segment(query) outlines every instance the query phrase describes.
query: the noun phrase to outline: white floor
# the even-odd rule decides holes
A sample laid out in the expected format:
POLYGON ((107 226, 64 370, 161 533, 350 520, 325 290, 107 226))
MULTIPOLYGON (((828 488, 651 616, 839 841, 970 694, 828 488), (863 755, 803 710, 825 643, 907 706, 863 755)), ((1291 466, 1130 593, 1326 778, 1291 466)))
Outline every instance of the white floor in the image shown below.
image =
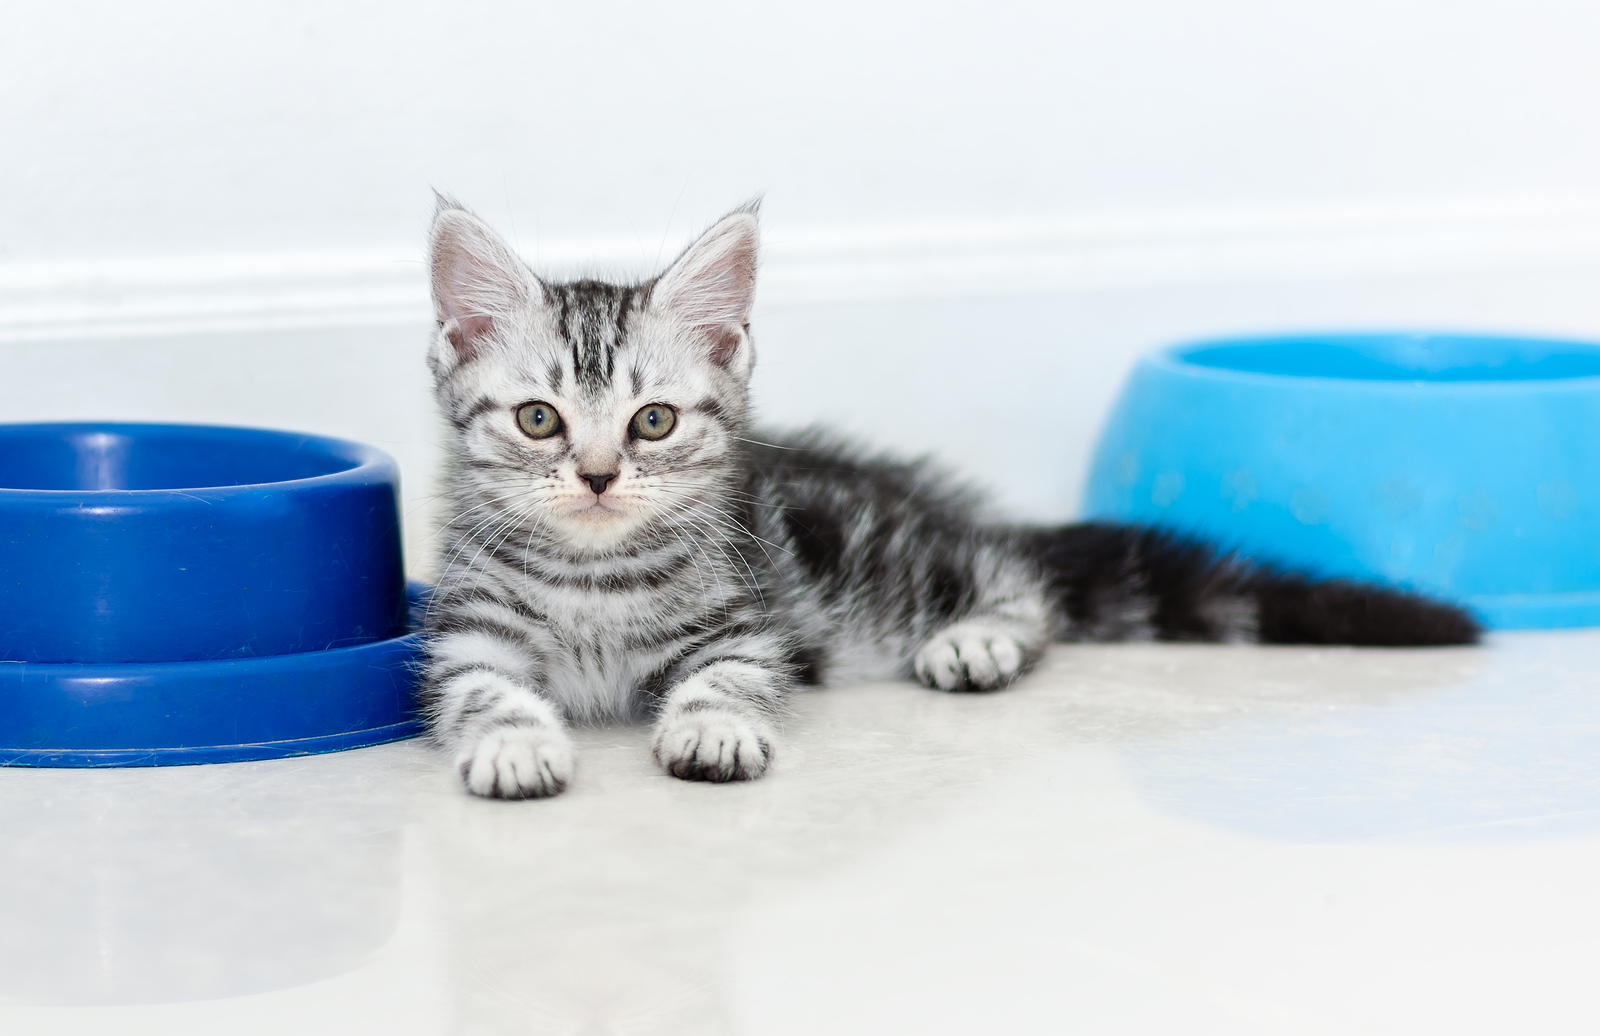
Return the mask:
POLYGON ((950 696, 892 683, 801 696, 774 773, 751 786, 691 785, 655 773, 640 729, 587 730, 577 786, 553 802, 485 803, 459 794, 442 760, 418 742, 285 762, 149 770, 0 772, 0 1033, 601 1034, 1277 1033, 1592 1032, 1600 1029, 1600 1002, 1590 986, 1600 962, 1600 631, 1497 636, 1487 648, 1415 652, 1149 645, 1060 647, 1023 685, 993 696, 950 696))

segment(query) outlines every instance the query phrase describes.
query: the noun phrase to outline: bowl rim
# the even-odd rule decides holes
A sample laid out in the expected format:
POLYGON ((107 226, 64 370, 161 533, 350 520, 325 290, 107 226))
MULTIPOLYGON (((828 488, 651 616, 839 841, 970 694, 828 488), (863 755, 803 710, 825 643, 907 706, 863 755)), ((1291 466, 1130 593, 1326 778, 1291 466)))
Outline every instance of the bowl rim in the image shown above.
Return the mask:
POLYGON ((205 486, 181 486, 144 489, 114 488, 37 489, 0 486, 0 502, 26 500, 53 501, 92 498, 96 504, 90 510, 100 513, 119 504, 142 505, 161 499, 184 498, 209 504, 221 498, 255 494, 266 491, 293 492, 340 484, 366 485, 398 481, 398 465, 389 453, 363 442, 319 434, 254 426, 173 422, 101 421, 0 422, 0 436, 13 429, 71 432, 109 432, 118 433, 164 431, 242 433, 249 436, 315 445, 328 453, 352 461, 350 467, 320 475, 279 481, 205 486))
POLYGON ((1486 342, 1521 343, 1573 348, 1600 358, 1600 341, 1541 334, 1436 328, 1305 329, 1221 335, 1187 339, 1142 356, 1140 364, 1189 377, 1251 384, 1292 385, 1364 392, 1433 393, 1523 393, 1570 391, 1593 391, 1600 388, 1600 373, 1574 376, 1512 379, 1463 379, 1457 380, 1356 378, 1322 374, 1298 374, 1240 370, 1195 363, 1187 357, 1203 349, 1301 341, 1377 341, 1391 339, 1468 339, 1486 342))

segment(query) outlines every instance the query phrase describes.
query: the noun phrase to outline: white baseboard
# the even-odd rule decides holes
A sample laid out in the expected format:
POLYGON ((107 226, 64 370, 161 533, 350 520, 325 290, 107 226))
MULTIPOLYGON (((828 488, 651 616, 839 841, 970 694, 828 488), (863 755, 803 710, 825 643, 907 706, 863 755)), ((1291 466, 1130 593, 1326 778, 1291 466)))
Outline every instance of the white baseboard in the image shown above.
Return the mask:
MULTIPOLYGON (((836 301, 1033 293, 1163 285, 1430 274, 1600 262, 1600 195, 1462 199, 1443 202, 1177 212, 1107 217, 786 232, 772 227, 765 251, 760 307, 836 301)), ((282 328, 425 323, 430 315, 420 248, 134 258, 102 261, 0 264, 0 342, 282 328)), ((655 257, 640 257, 636 242, 594 241, 540 242, 536 256, 545 271, 608 270, 644 275, 655 257)))

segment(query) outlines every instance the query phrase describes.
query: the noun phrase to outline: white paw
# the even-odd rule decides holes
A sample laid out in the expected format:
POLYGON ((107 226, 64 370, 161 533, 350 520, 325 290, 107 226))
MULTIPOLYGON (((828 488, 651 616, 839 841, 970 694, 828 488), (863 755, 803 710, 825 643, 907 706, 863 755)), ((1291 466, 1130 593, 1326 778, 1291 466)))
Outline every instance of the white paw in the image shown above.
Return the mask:
POLYGON ((918 652, 913 661, 914 673, 925 684, 948 691, 989 690, 1004 686, 1021 674, 1028 660, 1022 642, 1009 634, 975 626, 963 627, 958 625, 935 635, 918 652))
POLYGON ((755 779, 765 771, 772 757, 772 734, 764 724, 732 710, 710 707, 692 708, 682 711, 674 711, 658 721, 652 747, 652 755, 669 774, 687 780, 722 782, 755 779))
POLYGON ((459 771, 468 790, 479 796, 507 799, 541 798, 556 795, 566 788, 574 769, 574 753, 572 743, 565 731, 542 724, 492 726, 471 743, 457 759, 459 771))

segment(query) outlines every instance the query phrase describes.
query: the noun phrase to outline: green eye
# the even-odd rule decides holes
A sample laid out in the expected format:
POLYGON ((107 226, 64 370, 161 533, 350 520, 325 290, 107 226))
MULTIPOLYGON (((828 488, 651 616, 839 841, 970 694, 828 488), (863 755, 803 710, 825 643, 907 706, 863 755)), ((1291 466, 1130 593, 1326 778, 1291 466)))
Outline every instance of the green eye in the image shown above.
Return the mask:
POLYGON ((658 440, 663 438, 673 430, 676 422, 676 413, 672 408, 663 404, 653 404, 642 408, 637 412, 632 420, 631 429, 634 436, 648 440, 658 440))
POLYGON ((558 433, 562 427, 561 418, 549 404, 537 401, 524 404, 517 408, 516 413, 517 422, 522 432, 531 438, 538 439, 548 438, 558 433))

